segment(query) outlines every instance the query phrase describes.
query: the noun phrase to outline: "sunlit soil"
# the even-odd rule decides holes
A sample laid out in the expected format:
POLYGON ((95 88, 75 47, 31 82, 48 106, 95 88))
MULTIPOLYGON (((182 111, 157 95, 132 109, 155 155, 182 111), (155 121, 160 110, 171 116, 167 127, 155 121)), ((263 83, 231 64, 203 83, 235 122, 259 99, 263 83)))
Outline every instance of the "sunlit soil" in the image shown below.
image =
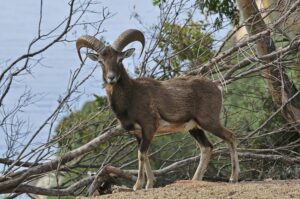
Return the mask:
POLYGON ((134 192, 120 192, 93 198, 105 198, 116 199, 120 198, 129 199, 140 199, 145 198, 150 199, 175 199, 180 198, 184 199, 201 198, 248 198, 264 198, 268 199, 273 198, 280 198, 278 199, 287 198, 300 198, 300 180, 288 180, 284 181, 271 180, 267 181, 263 181, 241 182, 235 184, 219 182, 193 181, 179 181, 173 184, 168 185, 164 187, 151 189, 152 190, 142 190, 134 192))

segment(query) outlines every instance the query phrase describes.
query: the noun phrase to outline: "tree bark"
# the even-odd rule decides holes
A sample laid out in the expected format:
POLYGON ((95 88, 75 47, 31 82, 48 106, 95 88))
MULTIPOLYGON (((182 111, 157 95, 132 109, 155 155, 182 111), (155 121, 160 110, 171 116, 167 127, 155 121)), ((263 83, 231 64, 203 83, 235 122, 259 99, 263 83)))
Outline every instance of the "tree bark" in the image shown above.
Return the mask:
MULTIPOLYGON (((297 93, 297 89, 294 84, 290 80, 286 73, 283 65, 279 61, 272 67, 268 67, 262 71, 262 75, 264 78, 267 85, 268 90, 272 97, 274 103, 277 108, 281 107, 290 98, 297 93)), ((267 26, 265 24, 256 4, 255 0, 237 0, 237 4, 240 11, 241 16, 246 23, 246 28, 249 35, 250 36, 254 35, 263 31, 267 30, 267 26)), ((289 122, 293 123, 300 122, 300 95, 298 94, 282 111, 284 118, 289 122)), ((259 40, 256 40, 257 53, 259 57, 269 54, 277 50, 271 36, 270 32, 269 34, 263 34, 259 40)), ((264 58, 263 60, 265 64, 271 63, 273 61, 278 58, 264 58)), ((300 127, 298 124, 297 130, 300 134, 300 127)))

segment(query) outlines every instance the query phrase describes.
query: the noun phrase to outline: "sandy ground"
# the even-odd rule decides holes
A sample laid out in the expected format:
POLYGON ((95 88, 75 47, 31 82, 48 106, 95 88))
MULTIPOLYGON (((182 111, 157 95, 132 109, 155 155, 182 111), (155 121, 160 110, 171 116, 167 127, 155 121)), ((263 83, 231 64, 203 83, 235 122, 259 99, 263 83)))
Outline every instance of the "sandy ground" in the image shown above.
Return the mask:
POLYGON ((279 181, 271 180, 268 181, 242 182, 235 184, 225 183, 219 182, 179 181, 173 184, 164 187, 151 189, 152 190, 142 190, 134 192, 121 192, 95 197, 93 198, 98 199, 107 199, 105 198, 114 199, 144 199, 175 199, 210 198, 221 198, 219 199, 228 198, 264 198, 268 199, 273 198, 291 198, 300 199, 300 180, 279 181))

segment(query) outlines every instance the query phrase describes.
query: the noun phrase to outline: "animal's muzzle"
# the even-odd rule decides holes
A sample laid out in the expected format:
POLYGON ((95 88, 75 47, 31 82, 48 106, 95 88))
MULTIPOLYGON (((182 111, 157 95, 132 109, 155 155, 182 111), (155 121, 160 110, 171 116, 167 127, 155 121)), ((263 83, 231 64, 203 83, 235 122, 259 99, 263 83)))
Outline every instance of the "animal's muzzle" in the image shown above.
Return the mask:
POLYGON ((120 76, 118 76, 114 73, 111 72, 107 74, 107 83, 112 84, 116 83, 118 81, 119 77, 120 76))

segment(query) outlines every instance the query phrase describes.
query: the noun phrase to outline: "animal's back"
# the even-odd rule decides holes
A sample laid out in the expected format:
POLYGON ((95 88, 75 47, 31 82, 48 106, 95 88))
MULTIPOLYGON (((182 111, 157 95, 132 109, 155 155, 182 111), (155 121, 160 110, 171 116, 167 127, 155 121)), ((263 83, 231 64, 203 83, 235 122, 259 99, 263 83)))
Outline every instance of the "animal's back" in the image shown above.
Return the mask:
POLYGON ((151 92, 151 94, 144 94, 152 98, 153 104, 157 107, 155 107, 159 113, 160 117, 164 120, 175 123, 184 121, 188 122, 189 121, 201 112, 201 114, 209 114, 206 112, 214 111, 218 114, 220 112, 222 101, 221 91, 218 87, 218 85, 210 80, 203 77, 194 77, 192 76, 188 77, 181 77, 168 80, 164 81, 160 81, 149 78, 141 78, 136 80, 144 87, 149 87, 141 90, 147 90, 147 92, 151 92))

